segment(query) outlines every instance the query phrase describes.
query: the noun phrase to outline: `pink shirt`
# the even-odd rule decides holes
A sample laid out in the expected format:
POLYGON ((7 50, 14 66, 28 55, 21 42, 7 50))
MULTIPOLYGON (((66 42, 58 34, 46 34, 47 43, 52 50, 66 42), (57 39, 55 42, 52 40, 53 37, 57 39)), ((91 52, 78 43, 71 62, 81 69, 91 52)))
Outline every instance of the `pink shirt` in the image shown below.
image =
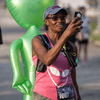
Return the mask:
MULTIPOLYGON (((68 61, 66 57, 61 53, 60 53, 56 60, 55 60, 53 64, 47 67, 46 66, 46 71, 44 72, 37 72, 36 77, 36 79, 34 89, 33 91, 37 92, 37 93, 53 100, 57 100, 57 86, 60 86, 65 85, 63 86, 73 85, 73 82, 71 76, 71 66, 70 66, 68 61)), ((36 54, 33 58, 34 65, 36 66, 37 62, 37 59, 36 54)), ((51 46, 53 47, 53 46, 50 40, 49 41, 51 46)), ((49 38, 46 33, 44 33, 48 38, 49 40, 49 38)))

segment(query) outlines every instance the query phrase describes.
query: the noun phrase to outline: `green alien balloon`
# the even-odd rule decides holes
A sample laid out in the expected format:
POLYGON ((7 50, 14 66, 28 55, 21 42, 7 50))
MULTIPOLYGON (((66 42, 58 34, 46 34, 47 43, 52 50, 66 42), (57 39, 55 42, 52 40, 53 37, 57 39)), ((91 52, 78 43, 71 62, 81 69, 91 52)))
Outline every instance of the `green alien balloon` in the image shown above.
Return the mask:
POLYGON ((43 17, 43 13, 46 9, 48 7, 52 5, 53 5, 53 0, 6 0, 7 2, 7 6, 12 16, 18 24, 22 27, 26 29, 28 29, 32 26, 34 25, 39 28, 44 24, 43 17))
POLYGON ((19 25, 27 30, 26 34, 22 36, 18 39, 12 42, 11 47, 10 45, 9 53, 11 64, 11 65, 13 72, 13 79, 12 86, 15 90, 16 89, 22 93, 23 93, 23 100, 33 100, 31 99, 35 97, 32 97, 32 96, 35 80, 35 68, 34 64, 32 60, 32 48, 31 44, 32 38, 36 36, 37 35, 41 34, 39 30, 38 29, 43 26, 44 22, 43 18, 43 14, 46 9, 47 8, 53 5, 54 1, 55 0, 6 0, 7 6, 9 10, 9 11, 14 19, 19 25), (24 76, 21 70, 19 58, 19 49, 20 51, 23 63, 24 72, 24 76))

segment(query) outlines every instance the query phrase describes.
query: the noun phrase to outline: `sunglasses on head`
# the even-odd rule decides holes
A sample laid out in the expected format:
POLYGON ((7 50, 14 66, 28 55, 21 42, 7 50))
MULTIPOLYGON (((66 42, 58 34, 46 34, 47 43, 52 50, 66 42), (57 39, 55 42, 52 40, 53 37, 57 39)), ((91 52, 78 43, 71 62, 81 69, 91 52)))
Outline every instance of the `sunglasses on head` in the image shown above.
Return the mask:
POLYGON ((45 18, 48 19, 52 19, 53 21, 57 21, 59 17, 61 20, 65 20, 67 16, 65 15, 60 16, 56 15, 54 15, 50 17, 45 18))

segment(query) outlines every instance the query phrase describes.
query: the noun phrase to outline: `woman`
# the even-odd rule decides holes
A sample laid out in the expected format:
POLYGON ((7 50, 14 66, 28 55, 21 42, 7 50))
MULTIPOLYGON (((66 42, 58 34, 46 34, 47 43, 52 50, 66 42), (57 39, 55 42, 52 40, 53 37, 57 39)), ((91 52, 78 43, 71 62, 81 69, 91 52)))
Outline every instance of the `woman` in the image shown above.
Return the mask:
MULTIPOLYGON (((46 68, 44 72, 36 72, 36 79, 34 89, 34 94, 33 92, 34 97, 33 98, 37 100, 73 100, 78 99, 76 100, 81 100, 79 93, 77 84, 76 79, 76 73, 75 68, 73 68, 70 66, 68 61, 61 51, 68 38, 75 34, 77 32, 79 32, 82 27, 81 24, 83 22, 77 22, 78 18, 79 19, 78 17, 73 20, 61 36, 61 33, 63 30, 66 23, 65 19, 66 19, 67 14, 66 10, 56 5, 55 5, 46 9, 46 10, 44 13, 44 21, 47 26, 48 26, 48 30, 47 33, 44 33, 47 38, 48 38, 50 45, 52 48, 49 50, 48 51, 44 45, 43 38, 42 40, 41 36, 37 36, 32 39, 32 55, 35 67, 37 63, 37 58, 43 63, 46 65, 46 68), (63 90, 68 86, 70 89, 70 86, 73 86, 75 91, 75 96, 70 99, 68 99, 68 95, 63 90), (59 89, 64 92, 62 95, 58 92, 60 91, 59 89), (38 98, 41 97, 41 99, 38 98)), ((76 50, 75 48, 75 52, 77 52, 76 50)), ((75 44, 70 43, 73 45, 75 44)))

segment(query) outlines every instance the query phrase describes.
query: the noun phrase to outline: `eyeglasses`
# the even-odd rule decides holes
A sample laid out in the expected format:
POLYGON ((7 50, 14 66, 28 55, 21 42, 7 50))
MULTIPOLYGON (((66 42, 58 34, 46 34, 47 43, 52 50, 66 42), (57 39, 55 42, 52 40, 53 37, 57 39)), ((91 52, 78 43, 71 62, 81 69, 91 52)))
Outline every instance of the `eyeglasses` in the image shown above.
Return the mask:
POLYGON ((54 15, 52 17, 48 17, 45 19, 52 19, 53 21, 57 21, 59 17, 61 20, 65 20, 67 16, 65 15, 60 16, 54 15))

